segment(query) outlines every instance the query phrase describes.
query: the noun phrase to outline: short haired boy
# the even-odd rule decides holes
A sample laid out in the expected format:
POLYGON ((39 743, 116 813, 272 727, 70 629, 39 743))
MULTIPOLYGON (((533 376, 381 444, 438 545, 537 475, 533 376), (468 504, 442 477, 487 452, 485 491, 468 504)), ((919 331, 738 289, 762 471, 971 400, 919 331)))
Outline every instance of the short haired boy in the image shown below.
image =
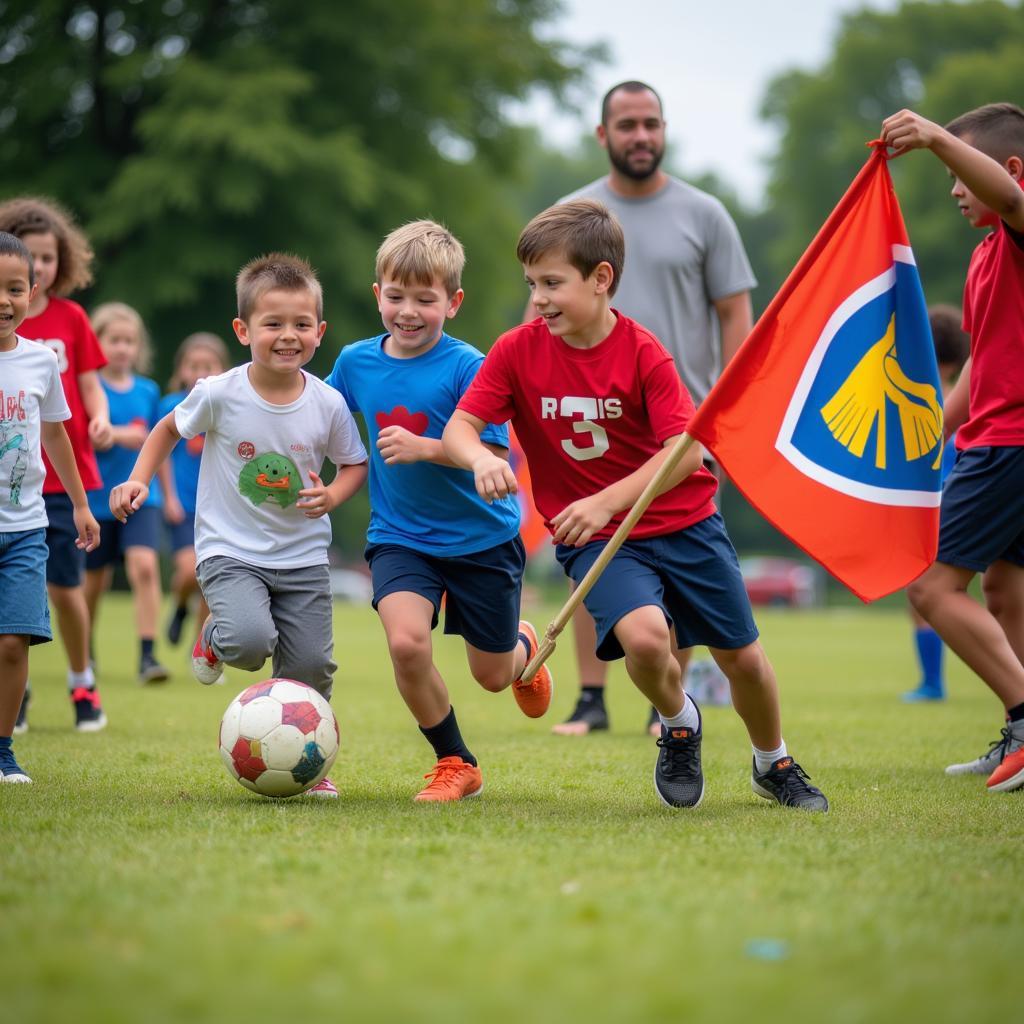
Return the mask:
POLYGON ((99 526, 90 511, 72 447, 63 423, 72 416, 61 383, 57 356, 44 345, 19 337, 16 331, 26 317, 36 289, 32 255, 24 243, 10 233, 0 232, 0 576, 4 580, 0 590, 0 783, 29 783, 32 779, 19 767, 11 747, 15 724, 27 683, 29 646, 52 640, 46 591, 47 513, 42 493, 45 473, 41 449, 45 450, 72 504, 78 549, 91 550, 99 543, 99 526))
MULTIPOLYGON (((539 317, 499 338, 444 432, 444 449, 455 463, 473 470, 478 492, 488 500, 502 498, 517 487, 511 470, 481 445, 479 435, 487 423, 510 419, 530 464, 535 500, 557 543, 556 554, 567 574, 579 583, 687 425, 694 407, 666 349, 643 327, 609 307, 624 262, 622 229, 602 203, 581 199, 554 207, 535 217, 521 233, 517 250, 539 317)), ((669 629, 674 623, 679 647, 706 645, 730 681, 734 704, 746 724, 754 748, 753 789, 760 796, 807 810, 827 811, 827 801, 789 754, 782 739, 775 675, 759 643, 734 551, 712 502, 716 479, 702 466, 700 445, 693 446, 585 599, 598 627, 598 656, 607 661, 625 656, 627 673, 661 716, 662 730, 654 776, 657 795, 668 807, 696 808, 704 794, 701 714, 683 688, 679 666, 672 654, 669 629)))
MULTIPOLYGON (((431 635, 445 599, 445 632, 463 636, 471 674, 486 689, 496 693, 511 686, 519 707, 529 718, 543 715, 551 702, 551 674, 545 666, 530 681, 518 678, 538 643, 533 626, 518 619, 525 554, 519 535, 519 511, 514 498, 487 503, 477 495, 472 475, 453 466, 443 452, 440 434, 484 358, 478 350, 444 332, 445 321, 456 314, 464 296, 461 283, 464 256, 461 244, 441 224, 418 220, 394 230, 378 250, 373 289, 386 332, 344 348, 328 380, 365 419, 370 442, 370 521, 366 554, 373 577, 373 604, 384 626, 398 689, 438 759, 425 788, 414 798, 421 802, 451 801, 480 794, 483 784, 481 769, 464 741, 444 682, 433 663, 431 635)), ((506 459, 509 445, 507 426, 488 427, 482 441, 497 460, 506 459)))
POLYGON ((1008 720, 998 740, 976 760, 947 767, 948 774, 985 773, 988 790, 1003 792, 1024 787, 1024 670, 1018 653, 1024 650, 1024 365, 1020 351, 1024 317, 1024 109, 1009 103, 994 103, 969 111, 943 128, 906 109, 883 121, 881 138, 898 156, 913 149, 929 149, 945 164, 953 178, 952 197, 972 225, 990 231, 971 257, 964 293, 964 327, 971 337, 971 357, 948 405, 958 407, 957 392, 969 387, 969 413, 955 435, 959 457, 943 489, 937 561, 908 589, 912 603, 939 635, 1002 701, 1008 720), (982 572, 986 608, 974 601, 966 591, 975 573, 982 572))
MULTIPOLYGON (((197 577, 211 611, 193 651, 193 671, 202 684, 217 682, 224 664, 256 672, 272 656, 274 676, 303 681, 330 699, 333 675, 332 605, 327 552, 332 530, 326 514, 349 498, 366 480, 366 453, 349 410, 337 392, 302 369, 317 350, 325 329, 320 285, 309 264, 295 256, 273 252, 244 266, 237 278, 238 317, 232 323, 238 340, 250 349, 252 362, 198 382, 185 400, 157 423, 141 450, 130 480, 112 489, 110 509, 122 521, 144 503, 150 480, 180 439, 205 433, 196 508, 197 577), (333 482, 325 486, 319 476, 325 456, 338 467, 333 482)), ((309 792, 326 797, 338 796, 334 785, 326 780, 309 792)))

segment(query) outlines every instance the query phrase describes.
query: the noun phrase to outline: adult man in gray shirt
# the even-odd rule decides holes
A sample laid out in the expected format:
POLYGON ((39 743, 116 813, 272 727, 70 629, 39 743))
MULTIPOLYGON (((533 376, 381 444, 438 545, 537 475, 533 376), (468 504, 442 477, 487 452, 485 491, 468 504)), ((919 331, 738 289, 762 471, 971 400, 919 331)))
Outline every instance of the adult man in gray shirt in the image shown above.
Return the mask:
MULTIPOLYGON (((609 174, 562 199, 596 198, 614 212, 622 224, 626 241, 625 267, 615 297, 615 307, 652 331, 671 353, 696 405, 704 400, 725 364, 733 357, 753 325, 749 290, 757 284, 734 222, 718 199, 664 172, 660 166, 665 147, 665 125, 660 98, 652 87, 636 80, 615 85, 604 97, 597 137, 609 158, 609 174)), ((582 605, 573 620, 581 696, 571 717, 553 729, 558 734, 579 735, 609 726, 603 694, 607 666, 594 655, 596 640, 593 621, 582 605)), ((679 660, 685 672, 689 651, 680 651, 679 660)))

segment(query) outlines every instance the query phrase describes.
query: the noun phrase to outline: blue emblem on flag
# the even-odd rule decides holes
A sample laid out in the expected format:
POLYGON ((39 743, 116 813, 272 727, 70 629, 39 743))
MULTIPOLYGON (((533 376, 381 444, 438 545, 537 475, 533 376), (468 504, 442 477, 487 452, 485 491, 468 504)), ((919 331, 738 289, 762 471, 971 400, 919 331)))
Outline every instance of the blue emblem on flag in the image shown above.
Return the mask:
POLYGON ((806 366, 782 424, 777 447, 788 460, 807 475, 844 493, 881 504, 938 506, 941 489, 940 468, 943 443, 942 400, 924 297, 911 249, 893 245, 893 263, 887 271, 857 289, 840 304, 824 328, 806 366))

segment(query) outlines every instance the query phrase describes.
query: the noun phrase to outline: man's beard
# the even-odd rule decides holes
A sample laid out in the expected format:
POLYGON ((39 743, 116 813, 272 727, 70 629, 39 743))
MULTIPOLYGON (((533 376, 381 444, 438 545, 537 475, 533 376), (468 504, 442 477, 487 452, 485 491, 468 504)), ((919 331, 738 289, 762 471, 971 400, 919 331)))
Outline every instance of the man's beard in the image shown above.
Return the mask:
POLYGON ((647 150, 651 157, 650 163, 643 167, 637 167, 630 164, 627 154, 608 146, 608 152, 609 160, 616 169, 624 175, 636 181, 643 181, 651 177, 658 169, 664 154, 664 150, 647 150))

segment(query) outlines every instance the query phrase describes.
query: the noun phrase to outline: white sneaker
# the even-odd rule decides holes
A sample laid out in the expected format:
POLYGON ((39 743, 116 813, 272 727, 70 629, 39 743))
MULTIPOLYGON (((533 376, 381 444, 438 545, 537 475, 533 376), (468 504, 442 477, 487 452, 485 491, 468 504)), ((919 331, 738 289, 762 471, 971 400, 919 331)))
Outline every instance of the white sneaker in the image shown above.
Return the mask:
POLYGON ((222 680, 223 664, 216 656, 209 642, 208 634, 212 624, 212 616, 208 616, 194 646, 192 654, 192 670, 195 677, 199 682, 205 685, 213 685, 222 680))

